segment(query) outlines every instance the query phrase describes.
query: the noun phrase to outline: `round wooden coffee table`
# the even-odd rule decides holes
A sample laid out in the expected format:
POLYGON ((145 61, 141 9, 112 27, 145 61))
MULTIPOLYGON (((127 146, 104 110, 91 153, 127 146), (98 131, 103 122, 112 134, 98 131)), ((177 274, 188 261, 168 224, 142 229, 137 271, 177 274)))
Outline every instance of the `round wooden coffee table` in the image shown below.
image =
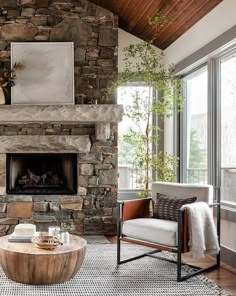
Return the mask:
POLYGON ((54 250, 48 250, 36 248, 32 243, 24 243, 8 242, 8 236, 0 237, 0 263, 7 277, 15 281, 27 284, 47 284, 60 283, 69 280, 77 273, 83 262, 85 255, 87 243, 86 240, 74 235, 70 235, 70 242, 61 246, 56 247, 54 250))

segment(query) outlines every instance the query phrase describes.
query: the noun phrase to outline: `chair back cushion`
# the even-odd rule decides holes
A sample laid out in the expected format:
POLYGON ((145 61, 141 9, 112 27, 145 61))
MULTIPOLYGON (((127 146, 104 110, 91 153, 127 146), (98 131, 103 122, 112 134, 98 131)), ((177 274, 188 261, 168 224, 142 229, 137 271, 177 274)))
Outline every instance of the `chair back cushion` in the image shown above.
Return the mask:
POLYGON ((188 184, 181 183, 153 182, 151 188, 152 198, 155 203, 157 193, 163 194, 169 196, 183 198, 197 197, 197 201, 203 201, 209 203, 207 204, 213 203, 213 186, 211 185, 188 184))
POLYGON ((158 193, 156 195, 156 200, 154 201, 153 214, 153 218, 170 220, 174 221, 178 221, 179 210, 183 205, 195 202, 197 199, 197 197, 182 198, 176 197, 171 197, 158 193))

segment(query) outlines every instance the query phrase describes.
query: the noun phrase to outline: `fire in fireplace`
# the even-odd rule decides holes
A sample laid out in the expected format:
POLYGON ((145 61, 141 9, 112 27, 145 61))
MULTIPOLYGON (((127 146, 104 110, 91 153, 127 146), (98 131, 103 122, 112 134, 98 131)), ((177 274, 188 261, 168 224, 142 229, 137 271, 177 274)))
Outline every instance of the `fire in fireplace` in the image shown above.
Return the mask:
POLYGON ((7 154, 7 193, 10 194, 77 194, 77 154, 7 154))

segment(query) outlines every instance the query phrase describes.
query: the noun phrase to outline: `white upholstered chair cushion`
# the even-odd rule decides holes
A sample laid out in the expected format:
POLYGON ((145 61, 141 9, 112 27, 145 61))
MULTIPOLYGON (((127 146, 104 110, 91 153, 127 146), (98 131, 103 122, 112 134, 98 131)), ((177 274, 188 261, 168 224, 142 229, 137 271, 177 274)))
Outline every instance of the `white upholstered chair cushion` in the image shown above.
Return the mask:
POLYGON ((128 220, 122 223, 122 235, 139 240, 142 240, 146 242, 154 243, 169 246, 177 246, 177 221, 172 221, 160 219, 148 218, 139 218, 137 219, 128 220))
POLYGON ((152 194, 152 198, 154 202, 156 198, 156 193, 160 193, 168 196, 184 198, 195 197, 197 197, 197 201, 203 201, 209 204, 213 203, 213 185, 193 184, 172 183, 164 182, 154 182, 153 181, 151 190, 152 194))

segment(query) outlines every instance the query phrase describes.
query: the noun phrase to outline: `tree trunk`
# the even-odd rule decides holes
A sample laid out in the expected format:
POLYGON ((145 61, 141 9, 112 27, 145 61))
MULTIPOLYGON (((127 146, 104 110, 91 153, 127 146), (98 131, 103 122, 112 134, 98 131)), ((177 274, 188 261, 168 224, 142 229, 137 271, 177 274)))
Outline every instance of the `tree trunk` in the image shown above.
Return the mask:
POLYGON ((148 85, 149 89, 148 100, 147 113, 148 115, 146 129, 146 174, 145 189, 147 193, 149 189, 149 177, 150 167, 149 169, 150 164, 149 159, 150 161, 150 137, 149 133, 150 125, 151 105, 151 87, 149 86, 148 85))

